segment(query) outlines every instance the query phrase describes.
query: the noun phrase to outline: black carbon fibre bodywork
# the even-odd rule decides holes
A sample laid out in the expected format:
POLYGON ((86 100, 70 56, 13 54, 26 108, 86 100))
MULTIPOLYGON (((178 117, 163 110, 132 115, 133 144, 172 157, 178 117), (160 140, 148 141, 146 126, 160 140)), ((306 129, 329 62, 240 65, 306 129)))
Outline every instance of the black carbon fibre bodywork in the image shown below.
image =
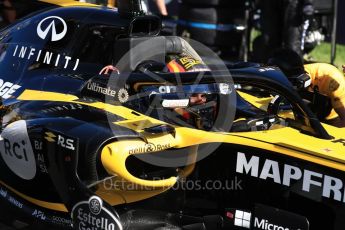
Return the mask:
MULTIPOLYGON (((286 77, 278 69, 256 65, 228 65, 222 72, 215 67, 215 71, 180 73, 178 77, 173 73, 136 69, 140 61, 147 61, 142 54, 131 56, 125 66, 130 72, 121 71, 111 74, 98 74, 104 66, 120 63, 119 58, 136 42, 153 38, 159 50, 174 50, 178 46, 174 37, 159 36, 160 20, 154 16, 124 14, 120 15, 117 10, 99 7, 60 7, 31 15, 0 31, 0 91, 1 101, 0 180, 0 200, 22 218, 28 223, 37 222, 63 228, 87 229, 83 224, 87 223, 95 229, 242 229, 234 224, 236 214, 230 208, 249 210, 263 210, 284 221, 289 220, 301 229, 308 229, 308 220, 314 222, 309 226, 321 226, 325 229, 341 229, 343 222, 336 209, 339 204, 339 197, 345 201, 344 195, 330 193, 344 188, 335 187, 345 182, 343 171, 327 167, 331 159, 319 157, 325 163, 321 166, 305 159, 315 157, 301 147, 268 140, 261 140, 259 135, 254 138, 233 130, 234 126, 227 129, 198 130, 193 126, 181 126, 140 110, 146 101, 139 99, 140 90, 146 86, 184 86, 225 84, 232 93, 219 94, 218 107, 226 108, 220 123, 226 124, 233 118, 227 113, 230 109, 236 117, 264 117, 262 123, 274 117, 235 91, 234 84, 249 85, 277 93, 290 101, 291 115, 287 132, 326 142, 332 142, 332 137, 300 97, 286 77), (129 155, 124 164, 129 174, 136 176, 134 181, 155 183, 175 176, 177 187, 186 182, 181 176, 183 171, 189 169, 178 166, 158 166, 139 160, 134 155, 149 155, 177 149, 185 153, 197 145, 200 150, 209 148, 214 143, 220 144, 213 154, 194 165, 188 177, 195 184, 219 180, 228 181, 234 179, 243 181, 244 190, 229 188, 216 190, 172 188, 168 192, 161 188, 129 191, 129 195, 120 189, 113 193, 97 189, 98 183, 117 176, 105 167, 100 155, 110 158, 116 154, 129 155), (304 190, 302 175, 306 171, 316 177, 323 178, 329 185, 309 193, 304 190), (204 136, 218 135, 230 142, 219 143, 223 139, 203 140, 198 144, 192 142, 204 136), (322 220, 323 213, 311 213, 314 206, 330 211, 323 226, 322 220), (285 167, 290 167, 291 184, 287 186, 283 183, 285 167), (138 192, 157 192, 157 194, 141 197, 138 192), (110 205, 112 196, 119 197, 120 202, 110 205), (137 125, 137 119, 148 125, 142 128, 137 125), (131 149, 124 145, 140 141, 131 149), (112 228, 117 220, 124 227, 112 228), (147 140, 157 140, 159 149, 147 140), (253 146, 245 145, 246 141, 259 145, 253 146), (319 191, 327 186, 327 194, 319 191), (173 147, 171 142, 182 139, 173 147), (124 148, 115 146, 122 141, 124 148), (263 149, 270 144, 272 149, 263 149), (191 143, 185 144, 183 137, 191 143), (152 151, 153 145, 157 151, 152 151)), ((165 59, 165 54, 154 56, 155 60, 165 59)), ((264 220, 259 226, 267 227, 269 223, 264 220)), ((262 131, 263 136, 272 130, 267 129, 262 131)), ((159 63, 155 67, 164 67, 166 63, 159 63)), ((333 159, 332 164, 343 164, 333 159)), ((309 180, 315 184, 319 181, 309 180)))

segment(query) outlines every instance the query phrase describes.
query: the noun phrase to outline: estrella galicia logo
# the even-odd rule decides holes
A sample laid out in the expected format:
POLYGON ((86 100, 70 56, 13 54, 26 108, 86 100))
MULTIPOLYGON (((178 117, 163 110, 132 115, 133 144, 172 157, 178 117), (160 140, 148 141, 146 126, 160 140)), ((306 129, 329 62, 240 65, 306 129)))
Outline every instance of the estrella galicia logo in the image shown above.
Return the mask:
POLYGON ((67 31, 67 27, 66 23, 61 17, 55 16, 49 16, 40 21, 40 22, 37 27, 37 32, 38 36, 42 39, 46 39, 47 36, 50 31, 51 37, 51 41, 58 41, 60 40, 66 35, 67 31), (56 28, 56 24, 54 24, 58 21, 59 21, 62 23, 63 29, 61 32, 57 32, 56 28))
POLYGON ((101 211, 103 205, 102 204, 102 200, 98 197, 94 196, 90 198, 89 203, 89 208, 92 214, 93 213, 94 215, 98 215, 101 211))
POLYGON ((73 221, 73 225, 74 229, 89 229, 110 230, 124 230, 118 215, 114 210, 110 210, 103 206, 103 202, 102 199, 96 196, 92 196, 88 201, 82 201, 76 204, 72 209, 71 216, 73 221))

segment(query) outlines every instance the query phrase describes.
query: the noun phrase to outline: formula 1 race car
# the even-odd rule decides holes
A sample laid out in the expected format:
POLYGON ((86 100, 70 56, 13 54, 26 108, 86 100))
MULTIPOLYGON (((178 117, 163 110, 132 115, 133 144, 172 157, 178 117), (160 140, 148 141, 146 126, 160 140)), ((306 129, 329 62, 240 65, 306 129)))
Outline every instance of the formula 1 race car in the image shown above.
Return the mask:
POLYGON ((161 23, 159 18, 142 13, 136 1, 117 1, 119 10, 96 7, 60 7, 31 15, 2 30, 0 34, 0 87, 1 103, 0 176, 1 220, 19 228, 44 229, 317 229, 343 229, 345 209, 345 147, 344 129, 322 124, 298 94, 283 73, 277 68, 248 63, 223 64, 212 57, 205 58, 210 71, 176 72, 167 71, 166 64, 167 57, 185 54, 195 57, 192 61, 184 56, 175 60, 187 67, 198 65, 203 50, 196 52, 184 39, 172 36, 159 36, 161 23), (114 65, 112 74, 99 74, 101 69, 110 64, 114 65), (202 97, 200 104, 195 97, 202 97))

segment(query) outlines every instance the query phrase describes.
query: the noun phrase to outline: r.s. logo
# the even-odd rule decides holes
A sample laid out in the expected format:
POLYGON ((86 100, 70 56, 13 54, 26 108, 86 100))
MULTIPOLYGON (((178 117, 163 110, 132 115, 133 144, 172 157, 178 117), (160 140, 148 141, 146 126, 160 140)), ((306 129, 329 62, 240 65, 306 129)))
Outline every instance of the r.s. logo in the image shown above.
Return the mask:
POLYGON ((77 149, 75 147, 75 140, 64 136, 59 134, 55 133, 48 131, 50 132, 45 132, 45 136, 44 138, 49 142, 57 143, 57 145, 67 149, 75 151, 73 150, 77 149))
POLYGON ((47 36, 50 31, 51 37, 51 41, 56 41, 60 40, 66 35, 67 31, 67 27, 66 23, 61 17, 55 16, 49 16, 40 21, 40 22, 37 27, 37 32, 38 36, 42 39, 46 39, 47 36), (61 32, 57 32, 56 29, 56 21, 58 21, 62 23, 63 28, 61 32))

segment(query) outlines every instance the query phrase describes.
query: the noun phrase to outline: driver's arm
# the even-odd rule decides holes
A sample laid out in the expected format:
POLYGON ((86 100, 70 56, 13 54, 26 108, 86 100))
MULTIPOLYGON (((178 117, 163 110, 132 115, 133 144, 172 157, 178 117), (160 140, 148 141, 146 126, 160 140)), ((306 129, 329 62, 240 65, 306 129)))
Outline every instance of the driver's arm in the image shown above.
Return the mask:
POLYGON ((118 69, 114 66, 110 65, 108 65, 103 68, 102 69, 99 73, 99 75, 105 74, 109 74, 113 71, 115 71, 119 74, 120 73, 118 69))
POLYGON ((332 104, 334 109, 338 115, 338 118, 333 121, 331 121, 332 125, 339 127, 345 127, 345 90, 345 86, 340 86, 339 88, 343 87, 344 89, 341 91, 343 92, 341 96, 338 95, 338 97, 332 98, 332 104))
POLYGON ((339 119, 336 120, 333 125, 337 126, 338 127, 345 127, 345 107, 341 107, 343 108, 336 108, 335 110, 339 116, 339 119))
POLYGON ((166 7, 165 2, 164 0, 155 0, 156 4, 160 14, 164 16, 167 16, 168 14, 166 7))
POLYGON ((319 64, 317 68, 317 73, 319 73, 318 79, 318 85, 321 93, 328 96, 331 100, 332 106, 337 113, 338 117, 332 124, 338 127, 345 127, 345 79, 342 73, 335 67, 331 65, 327 64, 319 64))

